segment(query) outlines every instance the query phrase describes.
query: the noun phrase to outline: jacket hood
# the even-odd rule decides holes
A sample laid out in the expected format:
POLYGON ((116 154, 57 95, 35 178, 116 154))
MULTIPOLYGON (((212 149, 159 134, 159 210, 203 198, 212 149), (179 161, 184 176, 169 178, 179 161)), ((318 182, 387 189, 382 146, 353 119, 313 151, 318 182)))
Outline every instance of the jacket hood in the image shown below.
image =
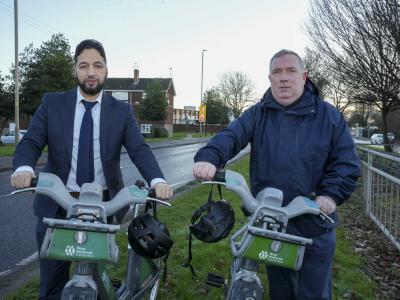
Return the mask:
POLYGON ((309 114, 311 113, 315 113, 316 104, 320 99, 320 94, 318 89, 311 80, 307 78, 305 83, 304 90, 302 95, 299 99, 295 101, 294 105, 287 109, 283 106, 277 102, 273 96, 270 88, 265 92, 261 101, 261 106, 264 108, 270 108, 280 110, 285 110, 288 114, 303 115, 309 114))

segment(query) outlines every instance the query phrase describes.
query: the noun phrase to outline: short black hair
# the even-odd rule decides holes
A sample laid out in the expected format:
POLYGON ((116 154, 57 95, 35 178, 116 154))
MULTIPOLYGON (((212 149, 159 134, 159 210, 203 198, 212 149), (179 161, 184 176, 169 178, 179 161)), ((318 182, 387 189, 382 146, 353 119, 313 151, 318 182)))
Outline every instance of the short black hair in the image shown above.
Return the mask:
POLYGON ((107 63, 105 51, 102 44, 98 41, 94 39, 87 39, 82 41, 77 45, 74 56, 74 64, 76 65, 78 57, 85 49, 93 49, 97 50, 106 63, 107 63))

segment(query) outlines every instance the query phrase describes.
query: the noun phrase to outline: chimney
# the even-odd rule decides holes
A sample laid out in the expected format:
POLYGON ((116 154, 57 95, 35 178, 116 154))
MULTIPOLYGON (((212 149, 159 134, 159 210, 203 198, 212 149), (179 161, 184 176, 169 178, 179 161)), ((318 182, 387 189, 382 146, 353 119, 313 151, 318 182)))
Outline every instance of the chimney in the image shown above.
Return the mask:
POLYGON ((139 82, 139 72, 138 65, 136 62, 134 65, 134 85, 137 85, 139 82))
POLYGON ((139 69, 135 68, 137 69, 134 69, 134 83, 135 85, 138 84, 139 80, 139 69))

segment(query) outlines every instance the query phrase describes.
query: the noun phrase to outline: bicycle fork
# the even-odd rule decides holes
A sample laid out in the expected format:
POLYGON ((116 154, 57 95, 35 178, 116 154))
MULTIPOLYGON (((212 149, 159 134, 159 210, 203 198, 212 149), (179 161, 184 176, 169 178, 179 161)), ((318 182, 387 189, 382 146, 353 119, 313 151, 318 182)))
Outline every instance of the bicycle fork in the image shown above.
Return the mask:
POLYGON ((94 263, 83 263, 81 262, 76 265, 73 277, 71 278, 65 286, 62 293, 61 299, 76 299, 76 297, 82 297, 82 299, 97 299, 98 291, 98 287, 93 277, 94 274, 96 277, 96 267, 94 263))
POLYGON ((261 281, 257 275, 258 267, 257 262, 244 258, 235 258, 232 263, 230 272, 231 276, 230 284, 228 288, 226 299, 231 300, 240 300, 244 299, 249 300, 261 300, 263 296, 263 289, 261 281))

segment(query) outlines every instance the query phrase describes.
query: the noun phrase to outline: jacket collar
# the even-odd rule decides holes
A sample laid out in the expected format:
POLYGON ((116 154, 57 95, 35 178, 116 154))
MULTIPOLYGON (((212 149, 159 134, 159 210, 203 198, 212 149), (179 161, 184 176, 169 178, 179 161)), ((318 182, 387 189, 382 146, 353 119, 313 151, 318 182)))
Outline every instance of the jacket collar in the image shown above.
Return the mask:
POLYGON ((103 92, 101 103, 100 122, 100 153, 103 164, 105 163, 106 152, 107 146, 107 142, 111 126, 114 121, 115 115, 114 116, 112 108, 116 100, 109 95, 105 92, 103 92))
POLYGON ((71 160, 72 154, 73 137, 74 121, 76 101, 76 97, 77 89, 66 91, 65 96, 66 101, 65 102, 64 107, 60 112, 60 116, 62 127, 64 139, 67 151, 69 161, 71 160))
POLYGON ((293 105, 287 109, 276 101, 273 96, 270 88, 266 91, 261 101, 261 105, 263 108, 274 109, 284 111, 288 114, 299 115, 305 115, 315 113, 316 109, 316 102, 319 101, 319 91, 311 81, 311 80, 307 79, 305 85, 303 93, 301 97, 297 100, 294 105, 293 105))

